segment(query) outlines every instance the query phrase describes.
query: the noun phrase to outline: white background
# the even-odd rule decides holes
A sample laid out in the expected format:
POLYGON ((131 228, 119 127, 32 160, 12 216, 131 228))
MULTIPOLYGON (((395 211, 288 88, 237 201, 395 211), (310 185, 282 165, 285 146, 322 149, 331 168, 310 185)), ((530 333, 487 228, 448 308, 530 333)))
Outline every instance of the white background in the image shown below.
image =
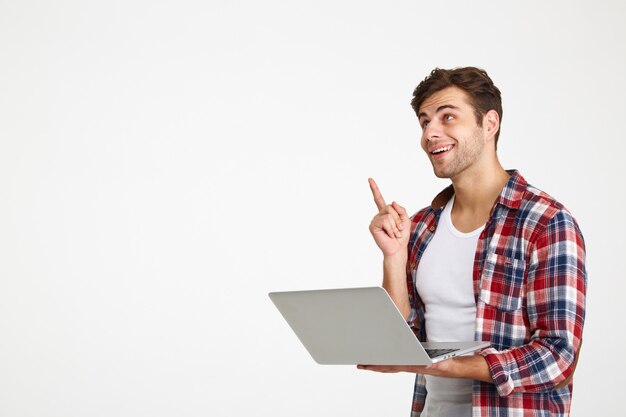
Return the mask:
POLYGON ((436 179, 418 144, 420 132, 409 102, 413 88, 435 67, 473 65, 485 68, 503 92, 504 114, 498 155, 506 168, 518 168, 528 181, 563 201, 580 223, 588 246, 589 293, 585 342, 576 377, 572 416, 612 415, 623 406, 621 376, 626 369, 625 358, 606 355, 605 342, 626 343, 623 329, 625 281, 624 156, 626 11, 621 1, 440 1, 156 1, 0 1, 0 416, 34 416, 405 416, 409 413, 413 377, 407 374, 385 375, 315 364, 266 296, 268 291, 378 285, 382 259, 366 228, 375 212, 366 178, 375 177, 388 200, 397 200, 413 212, 426 205, 446 181, 436 179))

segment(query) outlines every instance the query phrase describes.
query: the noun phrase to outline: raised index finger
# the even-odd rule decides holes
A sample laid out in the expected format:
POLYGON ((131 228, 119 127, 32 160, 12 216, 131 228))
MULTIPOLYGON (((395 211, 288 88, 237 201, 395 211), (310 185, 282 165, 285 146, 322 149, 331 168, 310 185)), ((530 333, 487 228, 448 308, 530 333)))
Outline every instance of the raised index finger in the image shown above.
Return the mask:
POLYGON ((368 180, 373 196, 375 202, 379 211, 386 207, 386 203, 375 181, 371 178, 368 179, 368 180))

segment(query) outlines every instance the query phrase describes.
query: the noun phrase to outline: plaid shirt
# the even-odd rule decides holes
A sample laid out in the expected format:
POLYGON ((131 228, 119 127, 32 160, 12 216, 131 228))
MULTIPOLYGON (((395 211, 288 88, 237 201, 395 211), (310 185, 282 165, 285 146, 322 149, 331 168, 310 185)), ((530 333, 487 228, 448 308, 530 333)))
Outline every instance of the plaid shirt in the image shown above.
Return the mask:
MULTIPOLYGON (((475 340, 491 342, 491 346, 480 353, 487 360, 493 383, 474 381, 472 401, 473 416, 515 417, 542 416, 568 416, 571 402, 572 383, 556 389, 573 372, 575 357, 581 344, 585 310, 586 277, 584 240, 576 222, 568 211, 553 198, 528 184, 517 171, 509 171, 510 177, 498 198, 478 242, 474 261, 473 280, 476 305, 475 340)), ((420 340, 427 341, 424 323, 424 305, 415 289, 416 271, 421 257, 434 234, 442 210, 454 191, 451 185, 437 196, 431 205, 412 216, 411 236, 408 247, 407 280, 412 311, 408 320, 420 340)), ((416 375, 412 417, 419 416, 423 410, 426 394, 424 375, 416 375)))

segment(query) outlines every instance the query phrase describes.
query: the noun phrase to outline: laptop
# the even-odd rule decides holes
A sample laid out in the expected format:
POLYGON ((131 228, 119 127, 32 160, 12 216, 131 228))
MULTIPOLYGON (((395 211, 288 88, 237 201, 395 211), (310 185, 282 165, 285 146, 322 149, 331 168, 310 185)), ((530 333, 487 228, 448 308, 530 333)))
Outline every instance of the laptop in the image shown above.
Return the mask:
POLYGON ((301 342, 315 361, 320 364, 351 365, 428 365, 458 356, 473 352, 489 346, 488 342, 469 341, 465 342, 421 343, 417 338, 384 288, 378 287, 275 292, 268 293, 270 298, 301 342))

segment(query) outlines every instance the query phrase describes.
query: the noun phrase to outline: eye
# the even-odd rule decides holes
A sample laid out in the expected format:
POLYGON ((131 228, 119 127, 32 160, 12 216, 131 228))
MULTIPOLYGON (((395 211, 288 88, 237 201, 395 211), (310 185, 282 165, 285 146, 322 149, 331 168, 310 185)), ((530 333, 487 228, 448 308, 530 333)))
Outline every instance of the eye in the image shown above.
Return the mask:
POLYGON ((446 114, 443 116, 443 120, 446 121, 450 121, 454 119, 454 116, 450 114, 446 114))
POLYGON ((429 123, 428 119, 427 121, 426 119, 422 124, 422 129, 426 129, 429 123))

